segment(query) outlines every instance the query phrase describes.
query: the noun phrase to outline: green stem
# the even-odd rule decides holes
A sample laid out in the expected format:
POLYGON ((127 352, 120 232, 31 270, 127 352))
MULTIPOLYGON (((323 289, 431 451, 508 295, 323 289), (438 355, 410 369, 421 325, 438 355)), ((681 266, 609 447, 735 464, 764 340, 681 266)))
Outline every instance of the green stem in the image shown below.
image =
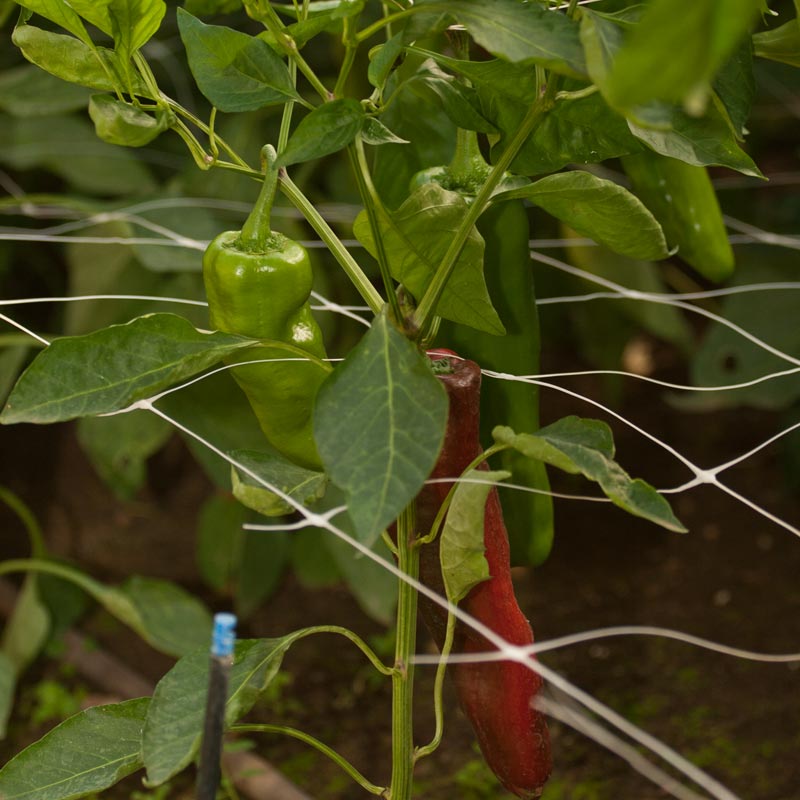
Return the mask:
POLYGON ((238 165, 249 168, 247 162, 223 139, 208 125, 178 103, 165 95, 162 94, 162 98, 173 112, 186 119, 210 137, 213 134, 215 145, 222 147, 238 165))
POLYGON ((357 21, 357 17, 348 17, 344 19, 342 42, 345 47, 345 52, 342 64, 334 89, 334 96, 338 98, 343 96, 346 82, 354 63, 359 44, 359 42, 354 38, 353 29, 357 21))
POLYGON ((46 548, 40 525, 30 509, 15 493, 4 487, 0 486, 0 501, 4 502, 16 515, 23 524, 28 535, 32 558, 39 559, 46 557, 46 548))
POLYGON ((416 310, 414 317, 415 326, 424 334, 433 318, 445 287, 452 273, 458 258, 476 221, 489 203, 492 193, 529 136, 553 106, 556 83, 554 79, 548 86, 544 95, 532 105, 509 144, 492 169, 484 183, 469 206, 466 214, 416 310))
POLYGON ((262 148, 261 153, 264 169, 264 181, 255 205, 244 224, 236 241, 236 245, 250 252, 267 252, 274 241, 274 235, 271 228, 271 213, 278 182, 278 170, 276 166, 277 154, 274 148, 270 145, 266 145, 262 148))
POLYGON ((441 652, 442 659, 437 666, 434 688, 435 733, 430 743, 415 750, 415 762, 433 753, 439 746, 442 739, 444 727, 443 692, 443 686, 447 665, 447 658, 452 650, 457 619, 453 614, 448 612, 445 640, 441 652))
MULTIPOLYGON (((431 530, 418 539, 418 544, 423 545, 428 544, 435 540, 438 534, 448 510, 454 494, 458 486, 458 482, 454 481, 438 510, 431 526, 431 530)), ((463 471, 459 479, 471 470, 475 469, 482 463, 494 455, 504 450, 509 449, 509 445, 505 445, 495 444, 478 455, 463 471)))
POLYGON ((281 190, 304 216, 311 226, 325 243, 331 252, 350 279, 363 299, 375 314, 379 313, 384 304, 383 300, 361 268, 334 232, 308 199, 291 180, 284 170, 281 170, 279 176, 281 190))
MULTIPOLYGON (((413 730, 413 696, 414 666, 411 659, 415 649, 417 620, 417 593, 415 588, 401 580, 399 586, 396 633, 395 670, 393 678, 392 717, 392 773, 390 795, 391 800, 411 800, 414 759, 413 730)), ((419 571, 419 549, 415 540, 415 513, 413 503, 400 516, 397 525, 398 566, 407 576, 417 579, 419 571)))
POLYGON ((352 764, 330 747, 312 736, 302 731, 285 726, 265 724, 242 724, 231 726, 230 731, 237 733, 253 732, 260 733, 275 733, 297 739, 313 747, 333 761, 366 791, 375 795, 384 795, 385 787, 377 786, 366 779, 352 764))
POLYGON ((332 625, 322 625, 309 628, 304 631, 304 635, 323 633, 329 633, 339 635, 348 639, 360 649, 374 667, 382 674, 388 676, 394 676, 395 672, 395 668, 386 666, 364 640, 348 628, 332 625))
POLYGON ((379 211, 386 218, 386 212, 383 208, 382 202, 372 181, 368 167, 361 137, 357 136, 355 142, 348 147, 348 153, 359 190, 360 195, 366 211, 377 254, 377 259, 385 291, 393 317, 398 324, 402 324, 403 318, 402 313, 395 289, 386 253, 378 216, 379 211))
POLYGON ((53 575, 71 582, 78 586, 91 596, 99 600, 105 587, 86 575, 70 567, 56 562, 37 559, 13 559, 0 562, 0 575, 18 572, 41 572, 53 575))
POLYGON ((385 26, 390 25, 407 17, 419 10, 415 6, 402 11, 382 17, 374 23, 363 29, 355 35, 355 40, 360 43, 365 41, 378 32, 385 26))
MULTIPOLYGON (((291 122, 293 113, 294 101, 289 100, 284 106, 283 109, 277 147, 278 152, 284 151, 288 142, 291 126, 291 122)), ((291 61, 289 65, 289 69, 292 85, 296 87, 297 67, 295 62, 291 61)))

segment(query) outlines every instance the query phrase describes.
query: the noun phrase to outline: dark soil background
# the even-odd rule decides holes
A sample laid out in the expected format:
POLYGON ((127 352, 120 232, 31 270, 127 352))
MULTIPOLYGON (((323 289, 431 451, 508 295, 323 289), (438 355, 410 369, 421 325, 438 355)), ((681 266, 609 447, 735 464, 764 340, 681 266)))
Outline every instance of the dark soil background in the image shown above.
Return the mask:
MULTIPOLYGON (((661 625, 737 647, 772 653, 797 651, 800 640, 800 540, 712 486, 673 496, 674 507, 690 534, 670 534, 607 505, 557 499, 557 541, 551 558, 541 568, 516 570, 519 598, 540 640, 610 625, 661 625)), ((627 637, 579 645, 543 654, 542 661, 711 773, 744 800, 798 800, 800 788, 800 665, 752 663, 661 638, 627 637)), ((114 582, 132 571, 179 580, 217 607, 222 604, 201 587, 194 564, 193 528, 198 507, 211 489, 177 439, 150 463, 150 488, 134 502, 121 504, 102 486, 76 444, 71 426, 0 428, 1 482, 17 492, 38 512, 53 552, 78 561, 94 575, 114 582)), ((387 780, 390 769, 390 694, 387 682, 375 678, 358 652, 344 641, 314 636, 291 649, 272 697, 257 708, 255 717, 304 729, 335 747, 376 783, 387 780)), ((697 463, 709 468, 756 446, 783 426, 776 414, 742 410, 695 416, 673 410, 654 387, 631 382, 617 411, 674 446, 697 463)), ((555 771, 545 795, 546 800, 654 800, 667 796, 602 747, 558 723, 552 723, 555 771)), ((344 588, 309 592, 288 574, 275 595, 246 625, 243 636, 277 635, 311 624, 345 624, 390 652, 383 629, 363 614, 344 588)), ((448 714, 443 748, 418 766, 418 797, 426 800, 507 798, 479 760, 468 725, 447 688, 448 714)), ((322 757, 290 739, 252 737, 252 746, 316 799, 331 800, 367 796, 322 757)), ((777 444, 721 475, 721 479, 787 521, 800 524, 800 504, 789 489, 777 444)), ((94 690, 64 669, 56 657, 40 662, 23 684, 9 739, 0 747, 1 762, 59 720, 33 721, 44 683, 63 684, 74 700, 94 690)), ((620 464, 659 487, 677 486, 692 477, 671 456, 619 422, 613 422, 620 464)), ((154 681, 171 663, 97 611, 86 618, 81 629, 154 681)), ((434 669, 419 666, 418 741, 426 741, 434 726, 429 703, 434 669)), ((544 420, 572 413, 602 417, 579 402, 551 391, 543 394, 544 420)), ((24 537, 12 517, 1 511, 0 558, 25 555, 24 537)), ((584 378, 564 385, 595 398, 603 398, 603 386, 584 378)), ((133 797, 140 784, 134 777, 104 797, 133 797)), ((558 479, 554 489, 571 493, 587 491, 580 481, 558 479)), ((191 790, 177 783, 168 794, 141 797, 189 797, 191 790)), ((431 649, 425 633, 420 633, 419 650, 431 649)), ((564 353, 550 356, 563 369, 564 353)))

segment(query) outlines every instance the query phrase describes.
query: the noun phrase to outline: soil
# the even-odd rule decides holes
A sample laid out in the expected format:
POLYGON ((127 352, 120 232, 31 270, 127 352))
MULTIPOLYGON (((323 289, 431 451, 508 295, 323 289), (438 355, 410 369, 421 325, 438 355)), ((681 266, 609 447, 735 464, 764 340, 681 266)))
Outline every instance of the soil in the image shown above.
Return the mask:
MULTIPOLYGON (((541 568, 516 570, 520 602, 533 623, 538 640, 614 625, 658 625, 745 649, 773 653, 797 651, 800 640, 800 544, 795 536, 716 488, 707 486, 674 496, 674 508, 691 533, 671 534, 611 507, 576 501, 557 500, 557 541, 551 558, 541 568)), ((748 662, 663 638, 625 637, 572 646, 541 655, 542 662, 704 768, 743 800, 799 800, 800 784, 800 665, 748 662)), ((151 465, 151 487, 132 503, 119 503, 100 483, 76 445, 71 427, 41 428, 0 428, 0 448, 16 457, 2 460, 0 480, 30 503, 44 523, 53 552, 77 559, 98 578, 117 580, 130 570, 176 579, 214 604, 221 603, 199 584, 193 560, 193 525, 198 506, 210 488, 176 439, 151 465)), ((300 728, 331 744, 375 782, 386 781, 390 770, 390 694, 385 681, 375 679, 359 653, 345 642, 316 638, 301 641, 287 654, 279 687, 255 716, 300 728)), ((777 415, 743 409, 693 417, 670 407, 653 387, 630 383, 617 410, 703 466, 712 467, 757 446, 783 426, 777 415)), ((555 721, 551 725, 555 767, 545 800, 654 800, 668 796, 598 744, 555 721)), ((418 797, 425 800, 507 798, 478 759, 469 728, 447 687, 448 716, 443 747, 418 765, 418 797)), ((364 615, 343 587, 309 592, 288 574, 277 592, 247 624, 246 636, 275 635, 309 624, 344 624, 378 643, 385 630, 364 615)), ((331 764, 296 741, 252 736, 252 746, 318 800, 366 797, 331 764)), ((770 446, 721 476, 721 480, 790 523, 800 525, 800 505, 787 487, 777 446, 770 446)), ((660 487, 677 486, 692 476, 671 456, 624 425, 614 422, 618 458, 628 471, 660 487)), ((157 679, 171 663, 97 613, 85 620, 82 628, 149 678, 157 679)), ((30 717, 35 687, 51 677, 75 687, 54 659, 41 662, 26 678, 10 738, 0 749, 1 762, 56 721, 33 726, 30 717)), ((429 704, 434 670, 418 667, 417 739, 425 742, 433 730, 429 704)), ((576 400, 549 391, 543 398, 545 420, 571 413, 602 417, 576 400)), ((0 542, 0 558, 25 554, 24 540, 12 518, 0 512, 5 535, 0 542)), ((603 386, 584 380, 562 384, 595 398, 603 397, 603 386)), ((572 493, 587 491, 579 480, 557 479, 554 489, 572 493)), ((106 797, 131 797, 139 781, 135 779, 106 797)), ((175 788, 169 797, 189 796, 187 789, 175 788)), ((418 648, 431 648, 423 632, 418 648)))

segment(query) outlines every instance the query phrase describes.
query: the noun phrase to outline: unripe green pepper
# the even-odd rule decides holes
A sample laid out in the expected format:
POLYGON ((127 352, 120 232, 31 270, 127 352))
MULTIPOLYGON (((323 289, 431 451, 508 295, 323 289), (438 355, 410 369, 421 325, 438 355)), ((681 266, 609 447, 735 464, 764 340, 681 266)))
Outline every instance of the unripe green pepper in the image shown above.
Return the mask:
POLYGON ((734 256, 729 241, 716 195, 705 167, 696 166, 649 151, 621 157, 621 162, 631 181, 632 189, 658 220, 671 247, 678 246, 678 256, 709 280, 719 282, 730 276, 734 268, 734 256))
POLYGON ((209 307, 210 322, 214 329, 258 339, 280 342, 291 347, 255 346, 225 362, 231 364, 267 359, 282 359, 237 367, 231 372, 247 396, 267 439, 274 448, 294 462, 310 469, 322 469, 312 433, 312 407, 318 388, 328 373, 321 362, 326 353, 320 330, 311 313, 309 302, 312 285, 312 270, 306 250, 296 242, 270 230, 270 212, 277 181, 277 172, 274 167, 275 151, 269 146, 263 150, 267 164, 265 182, 258 200, 241 231, 223 232, 210 243, 203 257, 203 275, 209 307), (301 360, 307 353, 313 360, 301 360))
MULTIPOLYGON (((496 336, 464 326, 442 323, 437 341, 460 352, 486 369, 513 374, 537 374, 540 364, 540 334, 529 248, 529 221, 522 201, 506 201, 490 207, 480 215, 476 226, 485 241, 484 273, 489 293, 506 328, 506 336, 496 336)), ((553 507, 550 495, 519 491, 507 491, 503 500, 511 547, 512 563, 539 565, 547 558, 553 543, 553 507)), ((492 427, 505 423, 520 432, 534 432, 539 426, 539 394, 537 385, 493 378, 485 382, 481 398, 481 438, 490 443, 492 427)), ((459 130, 455 157, 450 166, 434 167, 417 173, 412 180, 412 189, 427 182, 436 182, 449 190, 459 192, 468 202, 476 194, 491 169, 481 155, 474 132, 459 130)), ((545 492, 549 491, 549 483, 543 462, 523 457, 513 450, 501 453, 502 468, 511 471, 515 482, 545 492)))

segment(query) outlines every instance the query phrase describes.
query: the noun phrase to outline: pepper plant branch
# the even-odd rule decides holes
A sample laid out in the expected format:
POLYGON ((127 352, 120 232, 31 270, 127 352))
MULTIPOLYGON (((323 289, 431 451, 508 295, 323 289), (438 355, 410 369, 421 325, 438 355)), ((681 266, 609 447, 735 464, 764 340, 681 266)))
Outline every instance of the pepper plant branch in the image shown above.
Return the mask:
POLYGON ((358 32, 355 36, 356 41, 360 43, 370 38, 384 27, 399 21, 409 16, 420 9, 412 7, 401 11, 385 16, 358 32))
POLYGON ((424 333, 426 328, 430 324, 441 296, 470 233, 477 220, 488 204, 492 194, 524 143, 554 105, 554 97, 558 81, 554 77, 549 83, 543 96, 533 103, 510 142, 494 166, 470 205, 453 239, 417 308, 414 315, 415 327, 424 333))
POLYGON ((361 137, 357 136, 355 142, 348 147, 348 152, 361 197, 364 204, 377 253, 377 259, 385 290, 393 317, 398 324, 402 324, 403 316, 392 278, 381 232, 378 216, 379 211, 385 215, 380 198, 372 182, 363 147, 361 137))
MULTIPOLYGON (((395 668, 392 684, 392 773, 390 791, 391 800, 411 800, 414 759, 413 728, 413 701, 414 667, 412 656, 415 650, 417 623, 417 590, 404 580, 400 580, 398 590, 395 661, 395 668)), ((412 502, 401 514, 397 522, 398 567, 407 576, 417 581, 419 572, 419 550, 414 540, 416 524, 415 506, 412 502)))
POLYGON ((279 183, 281 190, 298 210, 302 213, 311 226, 324 242, 342 268, 348 276, 361 296, 373 313, 377 314, 384 305, 384 301, 361 268, 332 229, 308 199, 289 177, 284 168, 279 173, 279 183))
POLYGON ((330 747, 312 736, 300 730, 285 726, 265 724, 241 724, 232 726, 229 730, 235 733, 253 732, 258 733, 274 733, 297 739, 313 747, 333 761, 357 783, 368 792, 375 795, 384 795, 385 787, 377 786, 368 780, 346 759, 330 747))
POLYGON ((359 44, 354 35, 354 28, 357 22, 358 14, 354 17, 346 17, 343 22, 343 28, 342 43, 345 48, 344 56, 337 80, 334 89, 333 96, 338 98, 343 96, 346 82, 354 63, 359 44))

